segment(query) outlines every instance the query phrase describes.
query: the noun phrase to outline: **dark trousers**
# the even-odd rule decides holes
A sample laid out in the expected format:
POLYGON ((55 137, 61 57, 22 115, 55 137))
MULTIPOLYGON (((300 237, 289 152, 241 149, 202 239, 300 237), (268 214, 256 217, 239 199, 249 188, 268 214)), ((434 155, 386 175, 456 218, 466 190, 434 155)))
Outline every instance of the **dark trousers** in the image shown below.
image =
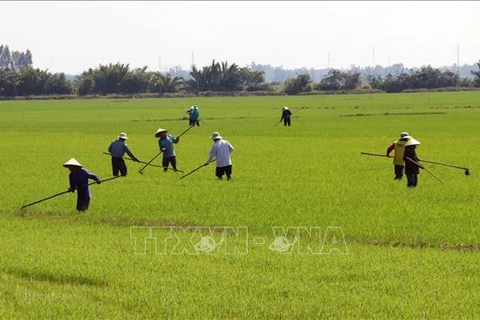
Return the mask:
POLYGON ((287 117, 283 119, 284 125, 284 126, 288 126, 286 125, 290 126, 291 124, 291 122, 290 117, 287 117))
POLYGON ((163 158, 162 165, 164 167, 163 170, 165 171, 169 170, 167 169, 169 165, 170 163, 175 171, 177 171, 176 162, 176 158, 174 155, 173 157, 163 158))
POLYGON ((126 176, 127 174, 127 168, 125 162, 123 158, 116 158, 112 157, 111 160, 112 168, 112 172, 113 176, 118 176, 119 172, 120 172, 122 176, 126 176))
POLYGON ((394 180, 398 180, 402 179, 403 175, 404 166, 396 165, 394 167, 394 172, 395 176, 394 180))
POLYGON ((418 182, 418 174, 416 173, 406 173, 407 181, 407 187, 416 187, 418 182))
POLYGON ((86 197, 87 190, 84 188, 79 188, 77 191, 77 200, 76 209, 79 211, 86 211, 89 207, 90 198, 86 197))
POLYGON ((217 175, 218 179, 222 179, 223 175, 226 174, 227 180, 230 180, 231 178, 232 169, 232 165, 228 165, 230 166, 220 167, 216 167, 216 177, 217 175))

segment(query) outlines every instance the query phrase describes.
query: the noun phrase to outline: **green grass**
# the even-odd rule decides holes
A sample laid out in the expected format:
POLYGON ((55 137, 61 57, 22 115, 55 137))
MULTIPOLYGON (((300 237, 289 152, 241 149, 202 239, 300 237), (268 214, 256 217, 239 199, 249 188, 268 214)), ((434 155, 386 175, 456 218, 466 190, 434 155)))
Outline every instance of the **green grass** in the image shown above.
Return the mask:
POLYGON ((0 132, 2 136, 0 195, 2 206, 0 218, 0 318, 377 318, 472 318, 478 314, 479 280, 480 219, 478 215, 478 125, 480 118, 480 92, 227 98, 139 99, 119 103, 112 100, 0 101, 0 132), (186 108, 197 103, 204 123, 186 133, 176 147, 178 167, 187 172, 204 163, 211 146, 210 133, 218 131, 234 145, 232 182, 215 181, 213 164, 179 180, 181 174, 149 167, 140 175, 142 165, 127 161, 128 177, 91 186, 93 198, 86 214, 75 213, 75 195, 66 194, 21 210, 21 206, 68 189, 68 172, 61 164, 73 157, 102 178, 111 177, 109 157, 102 154, 121 131, 128 132, 128 144, 139 159, 148 161, 159 152, 154 134, 158 127, 167 128, 174 135, 187 129, 186 108), (387 147, 404 130, 422 142, 417 150, 420 158, 468 167, 472 173, 467 178, 462 170, 431 164, 425 166, 445 184, 421 170, 417 189, 406 189, 406 181, 394 182, 392 159, 364 156, 360 152, 384 153, 387 147), (313 237, 302 234, 299 241, 283 254, 268 248, 282 234, 292 245, 297 227, 314 228, 313 237), (277 124, 284 104, 295 111, 290 129, 277 124), (211 253, 194 250, 202 237, 210 236, 219 246, 211 253), (141 240, 146 231, 157 237, 157 252, 152 239, 141 240))

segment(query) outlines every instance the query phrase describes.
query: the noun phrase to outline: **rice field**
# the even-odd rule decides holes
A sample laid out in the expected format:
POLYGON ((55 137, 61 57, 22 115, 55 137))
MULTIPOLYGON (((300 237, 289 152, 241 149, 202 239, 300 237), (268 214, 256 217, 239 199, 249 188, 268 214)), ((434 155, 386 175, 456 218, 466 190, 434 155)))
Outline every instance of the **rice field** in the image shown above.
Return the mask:
MULTIPOLYGON (((283 97, 255 97, 34 101, 0 101, 0 132, 2 139, 0 194, 0 318, 28 319, 33 318, 89 319, 98 318, 187 319, 318 318, 476 318, 480 313, 480 274, 478 266, 480 246, 478 155, 480 112, 480 92, 334 95, 283 97), (91 186, 92 197, 89 210, 81 214, 75 210, 76 194, 67 193, 22 209, 25 205, 67 190, 69 172, 61 165, 72 157, 104 180, 112 176, 110 159, 104 152, 121 131, 129 133, 127 143, 138 159, 148 162, 159 153, 155 131, 163 127, 176 136, 188 128, 187 109, 195 103, 200 109, 200 126, 189 130, 175 147, 179 169, 187 173, 202 165, 209 155, 212 132, 217 131, 234 146, 232 181, 217 181, 214 162, 181 179, 182 173, 149 166, 139 173, 144 164, 127 161, 128 176, 91 186), (469 168, 468 177, 462 169, 424 163, 416 189, 406 188, 406 180, 394 181, 392 159, 362 155, 361 151, 382 154, 403 130, 422 143, 416 150, 420 158, 469 168), (282 106, 288 106, 293 112, 291 128, 279 123, 282 106)), ((161 156, 151 163, 161 165, 161 156)))

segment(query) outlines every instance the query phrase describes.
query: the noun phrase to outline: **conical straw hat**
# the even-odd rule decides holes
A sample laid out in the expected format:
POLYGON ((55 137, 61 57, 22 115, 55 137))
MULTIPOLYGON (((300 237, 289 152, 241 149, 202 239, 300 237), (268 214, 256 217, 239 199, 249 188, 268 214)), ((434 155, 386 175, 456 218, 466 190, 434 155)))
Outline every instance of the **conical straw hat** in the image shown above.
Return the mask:
POLYGON ((75 158, 71 158, 71 159, 67 161, 67 162, 63 164, 64 167, 73 166, 82 167, 82 166, 75 158))
POLYGON ((405 145, 406 146, 416 145, 420 145, 421 143, 417 140, 413 138, 410 138, 405 145))
POLYGON ((155 137, 159 137, 161 132, 169 132, 167 131, 169 130, 160 128, 156 131, 155 136, 155 137))

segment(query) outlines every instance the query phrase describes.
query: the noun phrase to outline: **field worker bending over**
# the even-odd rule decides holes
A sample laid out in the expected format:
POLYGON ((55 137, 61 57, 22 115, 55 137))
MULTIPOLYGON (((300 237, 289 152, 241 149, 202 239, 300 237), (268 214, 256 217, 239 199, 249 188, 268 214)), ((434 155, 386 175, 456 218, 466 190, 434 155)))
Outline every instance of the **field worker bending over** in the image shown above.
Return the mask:
POLYGON ((223 175, 226 174, 227 180, 231 180, 232 168, 232 163, 230 153, 233 152, 234 148, 227 140, 223 140, 219 132, 214 132, 211 137, 214 143, 212 147, 208 158, 204 165, 208 165, 215 157, 216 161, 216 175, 219 180, 222 180, 223 175))
POLYGON ((165 170, 166 172, 170 163, 175 172, 177 171, 176 162, 176 155, 173 144, 177 144, 179 141, 179 137, 175 138, 173 135, 169 134, 167 129, 163 129, 159 128, 155 133, 155 137, 159 138, 158 142, 160 150, 163 154, 163 160, 162 164, 164 172, 165 170))
POLYGON ((283 119, 284 126, 290 126, 291 124, 291 117, 292 113, 289 109, 288 107, 284 106, 282 109, 282 113, 280 121, 282 121, 283 119))
POLYGON ((113 141, 108 147, 108 151, 111 155, 111 160, 112 170, 113 176, 118 176, 119 171, 123 177, 127 175, 127 168, 125 162, 123 158, 124 154, 126 153, 131 157, 133 161, 138 162, 139 161, 130 150, 125 141, 129 138, 125 132, 121 132, 118 137, 118 139, 113 141))
POLYGON ((420 160, 417 155, 415 150, 417 145, 421 143, 413 138, 410 138, 405 145, 403 160, 405 161, 405 174, 407 178, 407 186, 412 188, 417 186, 418 180, 419 168, 424 168, 418 165, 418 163, 420 160))
POLYGON ((91 179, 95 180, 99 185, 101 182, 100 178, 83 167, 74 157, 69 160, 63 166, 70 170, 69 179, 70 186, 68 190, 71 192, 77 191, 77 203, 76 208, 80 213, 88 209, 91 197, 88 180, 91 179))
POLYGON ((403 172, 405 164, 403 157, 404 153, 405 145, 410 138, 408 132, 401 132, 399 140, 394 141, 387 149, 386 152, 386 156, 389 157, 391 152, 394 151, 393 163, 394 165, 394 173, 395 175, 394 180, 401 180, 403 176, 403 172))

